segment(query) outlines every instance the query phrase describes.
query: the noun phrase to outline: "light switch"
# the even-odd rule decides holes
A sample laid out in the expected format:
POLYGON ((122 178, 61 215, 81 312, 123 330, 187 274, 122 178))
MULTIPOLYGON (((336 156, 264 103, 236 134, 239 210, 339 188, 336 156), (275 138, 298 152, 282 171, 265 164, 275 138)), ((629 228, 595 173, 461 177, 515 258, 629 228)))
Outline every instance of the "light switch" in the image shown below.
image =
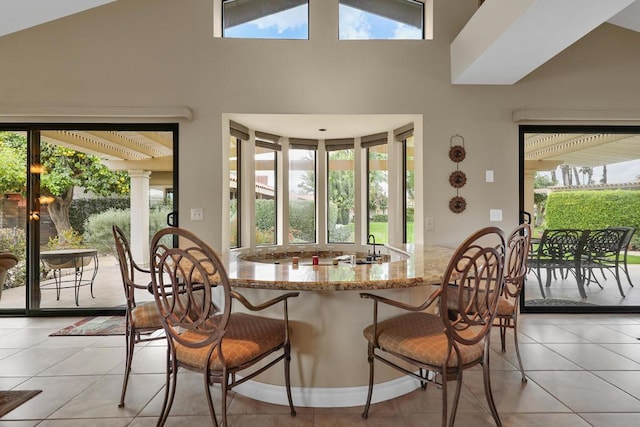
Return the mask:
POLYGON ((502 220, 502 210, 500 209, 490 209, 490 221, 495 222, 503 221, 502 220))
POLYGON ((202 221, 203 219, 203 208, 192 208, 190 212, 192 221, 202 221))
POLYGON ((492 170, 486 170, 485 174, 486 178, 486 182, 494 182, 494 171, 492 170))

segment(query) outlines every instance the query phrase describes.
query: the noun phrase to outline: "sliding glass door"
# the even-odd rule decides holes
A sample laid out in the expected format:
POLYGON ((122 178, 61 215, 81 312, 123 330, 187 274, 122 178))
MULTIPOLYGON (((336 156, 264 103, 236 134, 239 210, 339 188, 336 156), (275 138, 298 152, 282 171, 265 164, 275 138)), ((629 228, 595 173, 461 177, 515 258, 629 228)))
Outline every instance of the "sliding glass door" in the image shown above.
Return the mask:
MULTIPOLYGON (((67 125, 26 126, 24 131, 7 129, 2 135, 14 145, 3 143, 3 150, 13 149, 16 157, 21 155, 21 167, 3 168, 2 174, 8 177, 21 174, 22 189, 3 176, 2 182, 8 181, 2 190, 5 200, 14 193, 23 206, 21 218, 22 241, 25 248, 25 279, 10 288, 6 285, 4 294, 0 300, 0 313, 6 310, 22 310, 30 314, 38 312, 61 313, 97 313, 123 311, 125 302, 119 269, 113 245, 112 224, 120 226, 130 240, 134 259, 141 264, 148 264, 148 249, 151 236, 159 229, 166 226, 168 217, 177 207, 173 152, 177 141, 177 125, 84 125, 67 125)), ((0 225, 5 234, 9 222, 0 225)), ((141 299, 153 299, 149 294, 141 299)), ((21 223, 17 217, 13 223, 21 223)))

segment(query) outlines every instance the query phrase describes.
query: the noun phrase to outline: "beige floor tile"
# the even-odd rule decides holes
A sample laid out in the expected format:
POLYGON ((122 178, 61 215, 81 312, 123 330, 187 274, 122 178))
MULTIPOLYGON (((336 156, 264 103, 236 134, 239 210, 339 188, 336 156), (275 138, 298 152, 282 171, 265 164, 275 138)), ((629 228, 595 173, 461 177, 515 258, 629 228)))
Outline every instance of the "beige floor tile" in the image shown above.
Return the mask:
POLYGON ((634 361, 640 364, 640 341, 636 341, 636 344, 602 344, 602 347, 606 348, 618 354, 634 361))
MULTIPOLYGON (((581 370, 582 368, 566 358, 556 353, 542 344, 521 344, 520 351, 525 371, 534 370, 581 370)), ((514 349, 500 355, 509 361, 512 365, 517 366, 517 357, 514 349)), ((491 361, 493 370, 493 358, 491 361)))
POLYGON ((575 412, 640 412, 640 400, 634 398, 628 394, 591 373, 582 371, 559 371, 552 372, 536 371, 529 374, 533 380, 556 398, 575 412))
POLYGON ((294 417, 287 415, 266 414, 260 415, 228 415, 228 421, 230 426, 237 427, 254 427, 258 426, 263 427, 312 427, 318 424, 314 424, 314 416, 311 412, 307 414, 301 414, 294 417))
POLYGON ((524 413, 522 414, 500 414, 504 427, 581 427, 589 427, 590 424, 588 423, 578 415, 572 413, 570 414, 539 414, 541 413, 531 414, 524 413))
MULTIPOLYGON (((491 383, 495 403, 499 413, 530 413, 543 412, 547 413, 570 412, 569 408, 532 380, 522 383, 520 373, 516 371, 512 372, 492 372, 491 383)), ((465 384, 477 399, 488 409, 486 398, 482 372, 473 372, 465 373, 465 384)))
MULTIPOLYGON (((584 369, 589 370, 640 370, 640 364, 620 355, 597 344, 546 344, 547 347, 564 357, 572 361, 584 369)), ((637 347, 640 351, 640 346, 637 347)))
POLYGON ((72 377, 35 377, 23 383, 18 387, 20 389, 41 390, 43 391, 2 418, 4 420, 35 419, 44 419, 48 417, 58 409, 101 378, 98 376, 76 376, 72 377))
POLYGON ((8 357, 4 358, 0 364, 0 376, 31 376, 39 374, 57 364, 63 362, 74 355, 81 349, 75 348, 39 348, 27 348, 8 357))
POLYGON ((640 423, 640 413, 601 413, 597 414, 589 413, 582 413, 581 415, 591 426, 596 427, 637 427, 640 423))
POLYGON ((41 427, 85 427, 89 426, 94 427, 127 427, 132 420, 132 418, 88 418, 84 419, 73 419, 51 420, 46 420, 37 426, 41 427))
POLYGON ((105 374, 111 371, 117 365, 119 361, 124 359, 124 354, 123 350, 116 348, 84 348, 79 351, 65 360, 43 371, 41 375, 48 375, 52 376, 59 375, 77 375, 100 374, 105 374))
POLYGON ((321 414, 315 414, 313 421, 313 427, 378 427, 401 426, 406 426, 405 420, 402 415, 391 415, 377 414, 370 413, 368 419, 363 419, 359 413, 350 414, 338 413, 337 414, 323 413, 321 414))
POLYGON ((635 338, 623 333, 617 331, 613 328, 600 325, 580 324, 578 325, 559 325, 559 327, 595 343, 634 343, 638 341, 635 338))
POLYGON ((128 418, 136 416, 149 401, 153 398, 164 382, 164 375, 137 375, 130 378, 124 408, 118 408, 123 377, 119 375, 108 375, 102 377, 85 390, 63 405, 56 412, 51 415, 51 419, 84 418, 92 417, 101 418, 128 418))
POLYGON ((537 342, 546 343, 588 343, 589 341, 555 325, 547 324, 524 324, 520 329, 521 333, 534 340, 537 342))
MULTIPOLYGON (((173 416, 191 415, 196 416, 209 416, 208 406, 205 395, 203 375, 190 372, 180 369, 178 373, 177 386, 173 403, 169 414, 173 416)), ((162 387, 157 388, 157 393, 149 403, 145 406, 139 415, 146 416, 159 416, 164 397, 164 385, 165 377, 162 375, 162 387)), ((214 385, 210 387, 213 400, 214 408, 217 414, 221 414, 221 394, 219 385, 214 385)), ((227 406, 229 405, 234 395, 232 394, 228 396, 227 406)))
POLYGON ((594 371, 593 373, 599 377, 637 398, 640 399, 640 371, 635 371, 631 372, 627 371, 594 371))

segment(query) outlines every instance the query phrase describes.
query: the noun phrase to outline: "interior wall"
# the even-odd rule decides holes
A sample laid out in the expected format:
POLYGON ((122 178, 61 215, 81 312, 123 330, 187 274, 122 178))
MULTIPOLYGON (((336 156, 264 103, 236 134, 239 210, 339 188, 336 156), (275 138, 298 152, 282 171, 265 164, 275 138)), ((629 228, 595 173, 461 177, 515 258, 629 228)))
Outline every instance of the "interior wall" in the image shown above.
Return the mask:
MULTIPOLYGON (((416 114, 423 115, 424 216, 434 218, 434 230, 425 232, 425 242, 455 245, 475 229, 491 223, 509 229, 518 222, 518 125, 511 120, 514 109, 628 110, 636 108, 640 93, 640 57, 637 53, 640 35, 606 23, 514 86, 453 86, 450 82, 449 45, 478 6, 475 1, 453 0, 434 2, 434 40, 423 41, 337 41, 338 0, 310 0, 310 41, 213 39, 213 1, 193 0, 138 0, 120 1, 0 38, 0 110, 5 111, 13 106, 185 106, 193 109, 193 120, 180 120, 180 224, 196 232, 217 248, 223 247, 220 200, 229 196, 223 192, 222 155, 222 118, 224 113, 281 114, 416 114), (459 215, 448 211, 448 200, 456 194, 447 179, 456 166, 448 158, 450 138, 457 133, 464 137, 468 156, 459 166, 469 179, 459 194, 467 199, 467 209, 459 215), (196 206, 204 209, 204 222, 190 221, 188 211, 196 206), (489 209, 503 209, 503 222, 489 223, 489 209), (484 183, 485 170, 494 170, 495 183, 484 183)), ((0 120, 10 122, 16 120, 5 116, 0 120)))

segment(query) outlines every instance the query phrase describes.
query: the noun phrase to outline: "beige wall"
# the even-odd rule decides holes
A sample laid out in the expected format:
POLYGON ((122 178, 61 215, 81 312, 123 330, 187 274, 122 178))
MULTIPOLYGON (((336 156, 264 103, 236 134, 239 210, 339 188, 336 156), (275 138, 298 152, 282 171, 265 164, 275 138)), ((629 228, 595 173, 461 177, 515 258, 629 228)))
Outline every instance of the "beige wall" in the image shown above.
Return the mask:
POLYGON ((196 231, 217 248, 222 248, 220 199, 224 197, 221 148, 222 113, 370 114, 389 113, 420 114, 424 119, 424 214, 435 219, 435 229, 426 233, 427 243, 456 244, 477 227, 489 224, 489 208, 504 209, 504 221, 497 224, 507 229, 516 225, 518 213, 518 125, 511 120, 514 109, 558 109, 623 110, 637 109, 640 97, 640 34, 610 25, 603 25, 514 86, 453 86, 450 82, 449 44, 475 10, 477 2, 465 0, 434 1, 434 41, 337 41, 337 0, 311 0, 310 41, 241 40, 212 38, 212 0, 121 0, 115 3, 0 38, 0 112, 15 106, 187 106, 193 110, 193 121, 180 121, 180 199, 181 225, 196 231), (464 135, 468 155, 460 166, 469 179, 461 193, 469 204, 464 214, 450 214, 446 203, 455 193, 446 180, 455 166, 448 158, 449 139, 454 134, 464 135), (190 222, 187 214, 192 207, 204 207, 205 222, 190 222), (495 183, 484 183, 484 170, 495 170, 495 183))

